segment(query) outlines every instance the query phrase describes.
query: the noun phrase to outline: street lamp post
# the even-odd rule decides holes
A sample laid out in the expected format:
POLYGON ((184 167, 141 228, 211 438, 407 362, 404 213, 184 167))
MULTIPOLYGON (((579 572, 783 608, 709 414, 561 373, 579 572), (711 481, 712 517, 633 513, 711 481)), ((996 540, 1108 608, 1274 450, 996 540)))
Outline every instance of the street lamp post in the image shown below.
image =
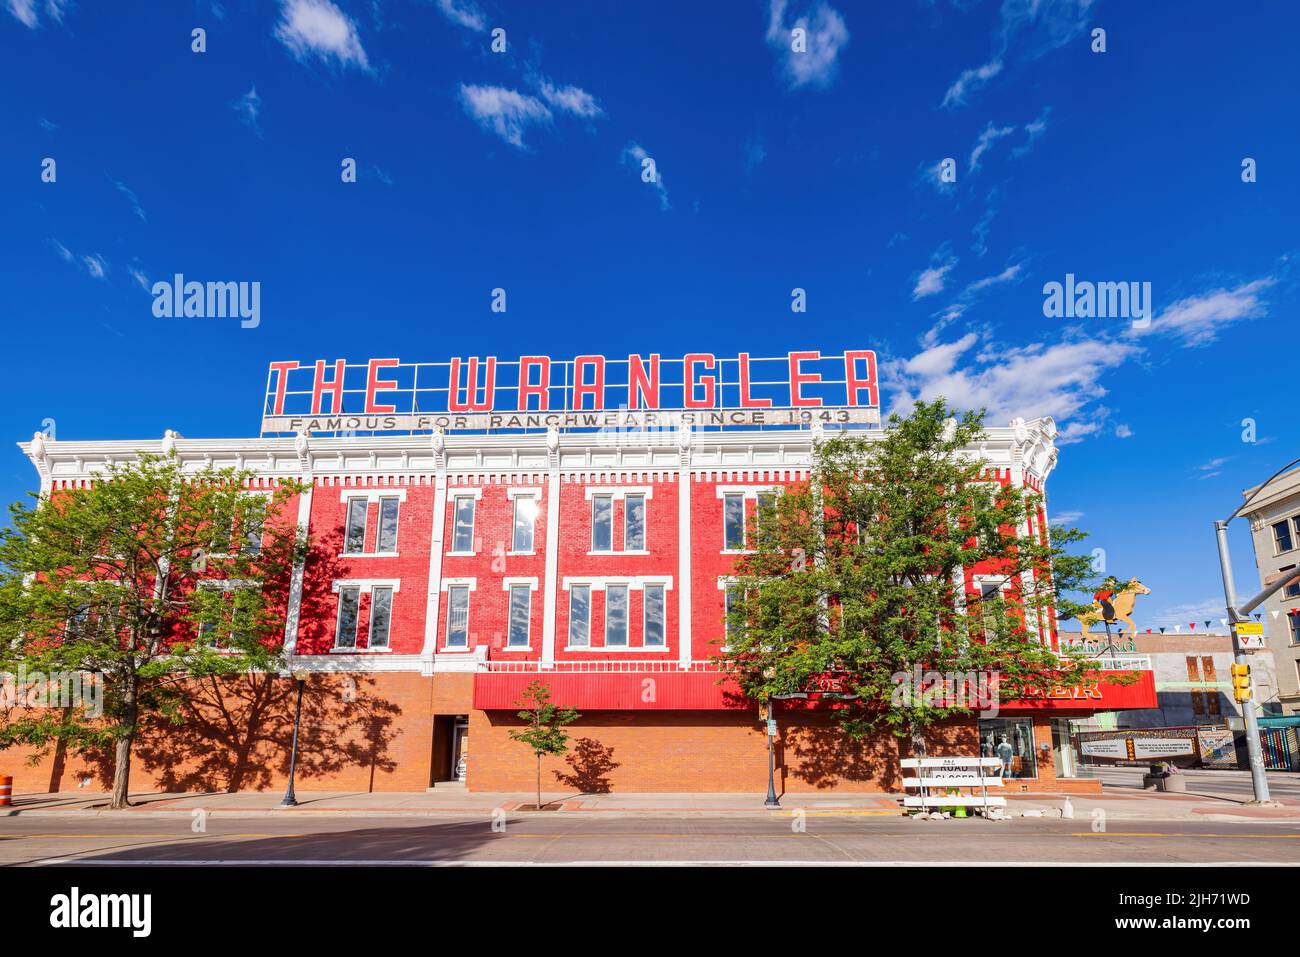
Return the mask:
MULTIPOLYGON (((1229 523, 1244 512, 1258 494, 1275 478, 1299 463, 1300 459, 1295 459, 1276 472, 1257 488, 1256 492, 1224 520, 1214 522, 1227 613, 1232 635, 1234 662, 1243 665, 1249 665, 1248 656, 1242 648, 1236 625, 1248 619, 1251 612, 1270 596, 1295 580, 1284 576, 1241 605, 1237 601, 1227 533, 1229 523)), ((1247 747, 1255 804, 1272 804, 1263 759, 1262 746, 1259 735, 1258 719, 1253 698, 1241 703, 1246 731, 1247 747)))
POLYGON ((764 728, 768 744, 768 788, 764 807, 771 809, 780 807, 775 788, 774 777, 774 744, 775 736, 773 732, 775 725, 775 715, 772 697, 767 698, 767 721, 764 728))
POLYGON ((279 808, 290 808, 298 805, 295 792, 295 777, 298 740, 301 716, 303 692, 306 678, 306 672, 299 670, 292 673, 297 685, 296 705, 291 748, 291 756, 287 789, 279 808))

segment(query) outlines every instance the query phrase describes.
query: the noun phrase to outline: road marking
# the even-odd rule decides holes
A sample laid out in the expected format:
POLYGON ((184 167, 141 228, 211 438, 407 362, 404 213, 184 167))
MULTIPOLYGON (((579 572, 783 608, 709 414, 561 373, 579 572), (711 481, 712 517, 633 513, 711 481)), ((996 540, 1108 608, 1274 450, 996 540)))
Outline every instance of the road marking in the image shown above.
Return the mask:
POLYGON ((1224 838, 1270 839, 1300 839, 1300 834, 1231 834, 1209 833, 1179 832, 1073 832, 1069 836, 1092 837, 1143 837, 1224 838))

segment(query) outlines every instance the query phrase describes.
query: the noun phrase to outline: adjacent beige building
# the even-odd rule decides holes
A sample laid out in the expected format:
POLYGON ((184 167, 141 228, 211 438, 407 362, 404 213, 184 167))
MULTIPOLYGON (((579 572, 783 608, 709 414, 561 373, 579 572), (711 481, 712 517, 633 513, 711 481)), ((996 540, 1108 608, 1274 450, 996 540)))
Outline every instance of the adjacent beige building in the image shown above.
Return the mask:
MULTIPOLYGON (((1280 576, 1300 575, 1300 467, 1281 475, 1262 486, 1246 490, 1243 494, 1251 503, 1243 514, 1250 524, 1261 588, 1278 580, 1280 576)), ((1271 596, 1260 608, 1269 644, 1275 659, 1279 702, 1286 715, 1300 714, 1300 614, 1290 614, 1293 609, 1300 610, 1300 584, 1292 584, 1271 596)), ((1244 600, 1257 590, 1244 581, 1238 586, 1239 600, 1244 600)))

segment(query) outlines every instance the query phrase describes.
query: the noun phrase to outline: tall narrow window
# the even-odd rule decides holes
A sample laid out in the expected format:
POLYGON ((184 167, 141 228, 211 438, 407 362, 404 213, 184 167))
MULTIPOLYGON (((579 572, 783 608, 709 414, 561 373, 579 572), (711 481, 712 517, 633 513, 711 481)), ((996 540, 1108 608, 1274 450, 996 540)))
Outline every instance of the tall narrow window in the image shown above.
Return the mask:
POLYGON ((986 637, 997 636, 1000 632, 1003 619, 1002 610, 999 606, 1001 597, 1000 589, 998 583, 987 583, 981 584, 980 597, 980 613, 984 631, 986 637))
POLYGON ((455 498, 454 530, 453 535, 453 552, 468 553, 473 551, 473 542, 475 507, 475 499, 469 495, 455 498))
POLYGON ((611 495, 604 494, 592 496, 593 533, 592 544, 592 551, 611 551, 613 547, 613 537, 612 530, 613 500, 611 495))
POLYGON ((758 492, 757 498, 756 519, 758 534, 762 536, 768 534, 774 525, 776 518, 777 493, 773 491, 758 492))
POLYGON ((356 587, 346 587, 339 590, 339 607, 335 646, 339 648, 354 648, 356 644, 360 590, 356 587))
POLYGON ((1300 644, 1300 614, 1288 615, 1291 644, 1300 644))
POLYGON ((250 555, 259 555, 262 549, 263 527, 263 517, 259 514, 249 514, 254 510, 246 509, 243 517, 244 533, 244 547, 250 555))
POLYGON ((641 551, 645 549, 645 496, 641 494, 630 494, 625 497, 624 506, 625 510, 624 551, 641 551))
POLYGON ((590 585, 571 585, 569 595, 569 633, 568 644, 573 647, 588 647, 590 638, 590 585))
POLYGON ((610 647, 626 647, 628 642, 628 587, 624 585, 607 585, 606 590, 605 635, 605 646, 610 647))
POLYGON ((368 648, 387 648, 389 644, 389 635, 393 592, 391 587, 374 587, 371 592, 370 621, 368 644, 368 648))
POLYGON ((447 633, 446 643, 448 648, 467 648, 468 641, 469 588, 463 585, 450 585, 448 590, 447 633))
POLYGON ((515 497, 514 510, 514 524, 512 546, 513 552, 532 552, 534 548, 534 535, 535 523, 538 510, 538 500, 531 495, 515 497))
POLYGON ((376 551, 383 553, 392 553, 397 551, 397 543, 399 504, 399 499, 395 497, 386 497, 379 500, 379 524, 376 551))
POLYGON ((1293 540, 1291 526, 1288 521, 1283 521, 1271 525, 1275 539, 1275 544, 1277 553, 1287 552, 1293 548, 1293 540))
POLYGON ((346 530, 344 552, 349 554, 364 553, 368 508, 368 501, 363 498, 355 498, 348 501, 346 530))
POLYGON ((663 647, 665 643, 665 587, 661 585, 646 585, 644 591, 644 637, 643 642, 646 647, 663 647))
POLYGON ((735 494, 729 493, 724 496, 724 549, 734 551, 743 550, 745 545, 745 532, 744 523, 745 517, 744 498, 743 494, 735 494))
POLYGON ((529 627, 531 596, 531 588, 526 585, 511 585, 509 592, 508 647, 517 648, 527 647, 529 643, 529 627))
POLYGON ((731 638, 736 629, 731 618, 740 606, 742 593, 741 587, 734 585, 728 585, 724 592, 724 636, 725 646, 729 646, 731 638))

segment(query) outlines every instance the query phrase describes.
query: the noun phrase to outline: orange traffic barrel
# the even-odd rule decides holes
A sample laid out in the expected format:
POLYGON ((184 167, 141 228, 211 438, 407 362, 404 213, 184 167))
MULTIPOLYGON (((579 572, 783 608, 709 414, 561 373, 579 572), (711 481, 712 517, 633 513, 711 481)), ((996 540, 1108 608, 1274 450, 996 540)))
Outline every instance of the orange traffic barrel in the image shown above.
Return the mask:
POLYGON ((12 786, 13 780, 12 776, 0 776, 0 806, 10 806, 12 803, 12 786))

